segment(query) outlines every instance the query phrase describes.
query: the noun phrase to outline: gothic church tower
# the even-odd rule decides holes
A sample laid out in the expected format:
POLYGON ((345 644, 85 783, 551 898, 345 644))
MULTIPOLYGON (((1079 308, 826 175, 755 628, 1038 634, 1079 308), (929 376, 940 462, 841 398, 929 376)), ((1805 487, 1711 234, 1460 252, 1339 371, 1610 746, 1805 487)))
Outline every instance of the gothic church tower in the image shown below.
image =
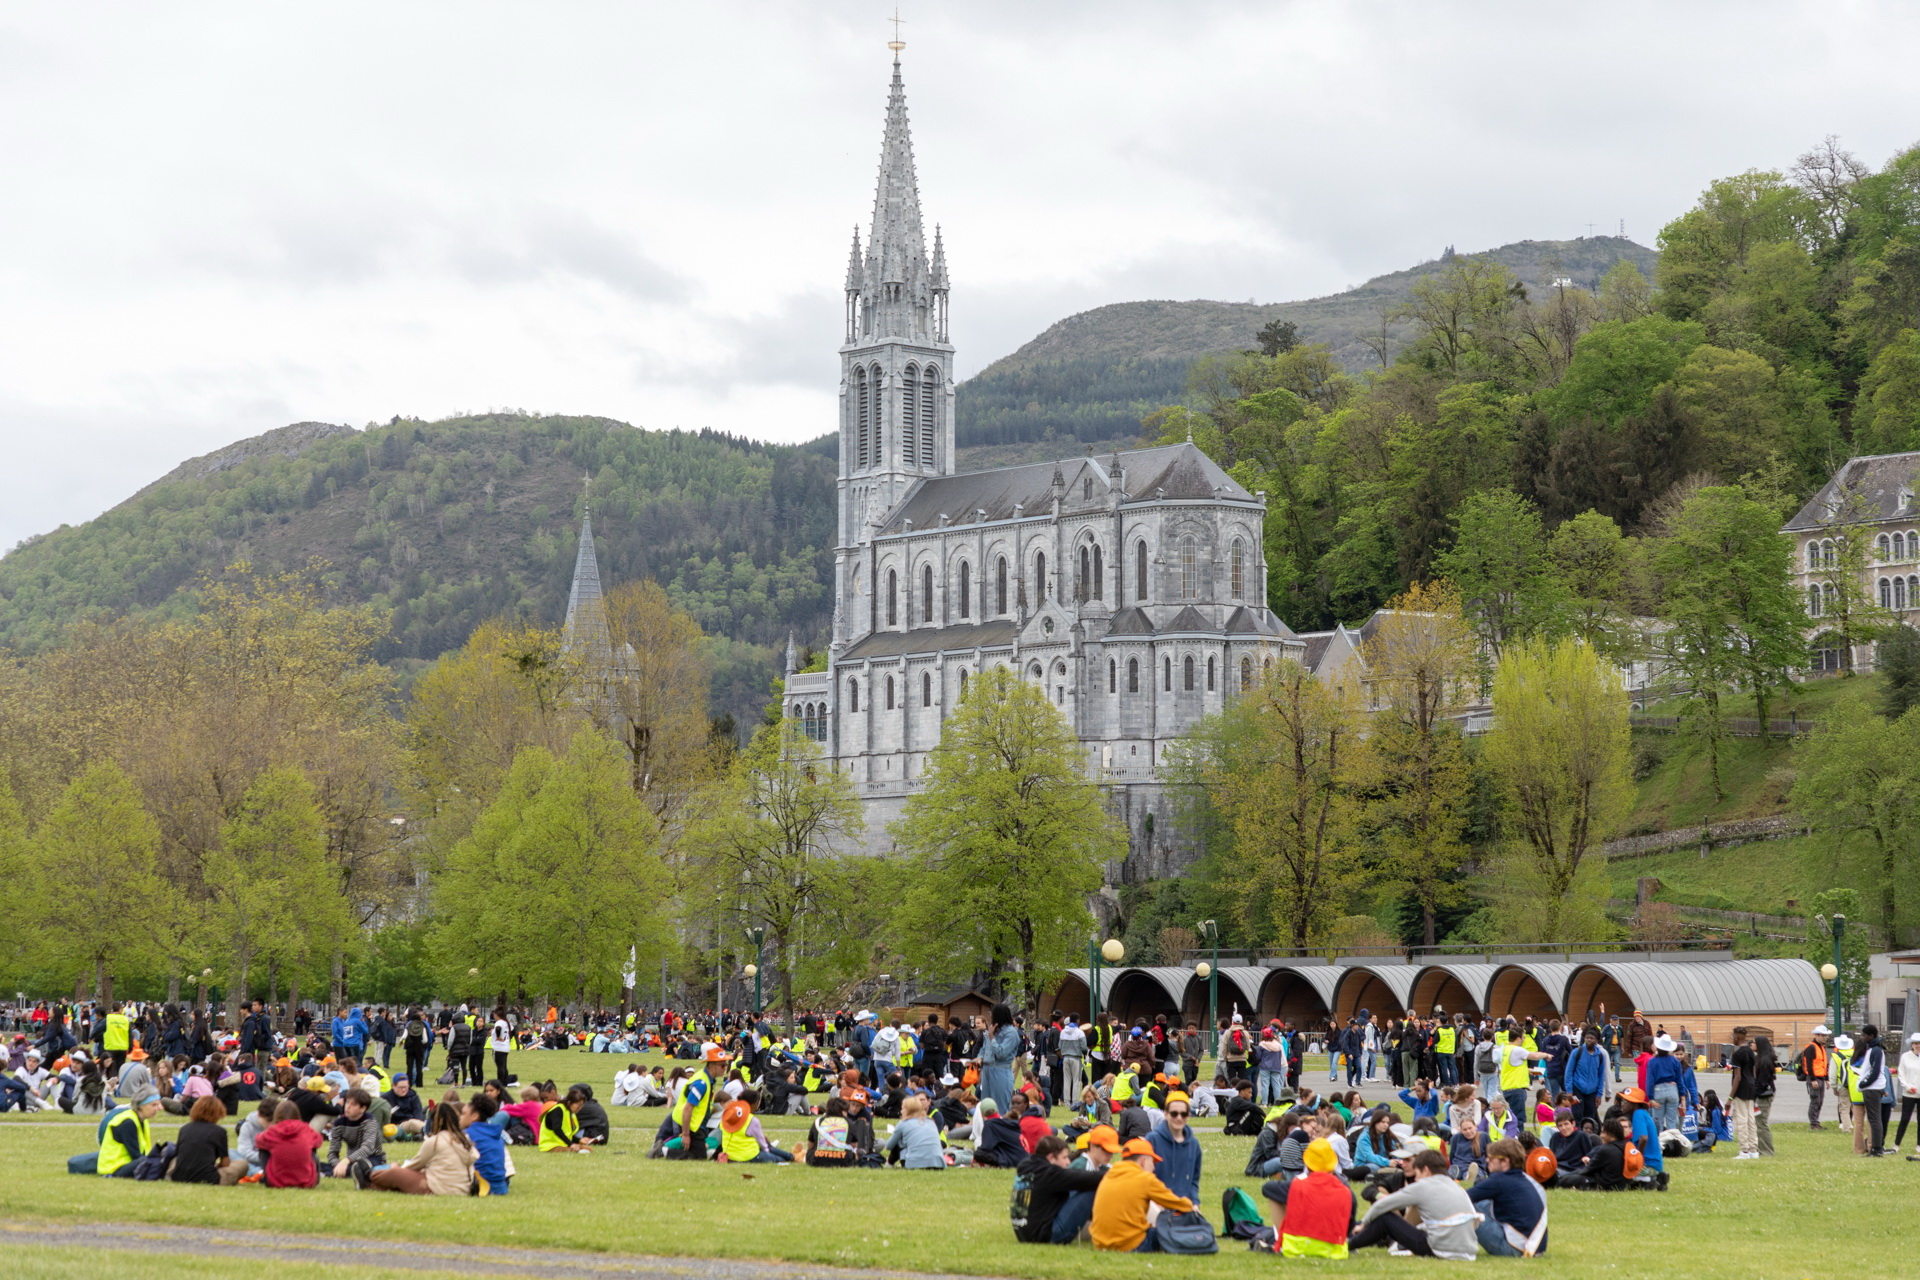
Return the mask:
POLYGON ((952 348, 947 333, 948 282, 944 248, 937 228, 929 262, 920 207, 900 66, 896 50, 871 227, 864 255, 856 226, 845 286, 845 334, 841 349, 839 507, 837 586, 843 606, 836 610, 836 643, 863 635, 874 594, 868 550, 875 529, 918 480, 953 473, 952 348))

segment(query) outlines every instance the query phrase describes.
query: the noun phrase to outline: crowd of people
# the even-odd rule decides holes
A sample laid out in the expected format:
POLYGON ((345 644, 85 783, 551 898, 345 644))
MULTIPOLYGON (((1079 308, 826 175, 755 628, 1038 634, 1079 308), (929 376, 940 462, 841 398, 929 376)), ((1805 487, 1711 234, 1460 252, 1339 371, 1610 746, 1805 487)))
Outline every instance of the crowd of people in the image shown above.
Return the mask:
POLYGON ((1704 1058, 1640 1016, 1587 1021, 1369 1016, 1313 1028, 1231 1014, 1208 1035, 1192 1022, 1056 1016, 1031 1022, 1002 1004, 985 1016, 898 1018, 859 1012, 803 1016, 786 1026, 766 1016, 533 1012, 500 1006, 269 1012, 256 1001, 231 1025, 211 1011, 166 1005, 38 1006, 5 1014, 11 1035, 0 1108, 100 1114, 95 1147, 69 1167, 101 1176, 297 1188, 347 1178, 363 1189, 426 1194, 507 1194, 516 1173, 512 1147, 585 1154, 609 1139, 609 1115, 589 1084, 517 1083, 507 1072, 508 1053, 552 1049, 665 1056, 649 1069, 632 1060, 617 1072, 608 1105, 661 1108, 649 1153, 655 1157, 837 1168, 1012 1168, 1014 1234, 1027 1243, 1091 1242, 1098 1249, 1190 1251, 1214 1233, 1198 1206, 1203 1156, 1192 1119, 1220 1115, 1225 1133, 1253 1139, 1244 1170, 1267 1207, 1232 1188, 1222 1227, 1282 1254, 1333 1256, 1370 1245, 1446 1257, 1544 1253, 1550 1191, 1667 1190, 1672 1160, 1733 1143, 1741 1160, 1772 1156, 1771 1106, 1779 1072, 1789 1069, 1808 1086, 1810 1128, 1821 1129, 1826 1094, 1863 1157, 1897 1151, 1920 1114, 1920 1032, 1895 1059, 1871 1025, 1849 1038, 1820 1027, 1787 1065, 1766 1036, 1735 1028, 1727 1098, 1698 1084, 1704 1058), (761 1124, 762 1116, 806 1117, 806 1140, 783 1149, 761 1124), (186 1118, 171 1142, 156 1143, 148 1123, 164 1110, 186 1118), (1306 1058, 1326 1052, 1330 1069, 1324 1094, 1303 1079, 1306 1058), (1369 1105, 1359 1087, 1384 1083, 1392 1097, 1369 1105), (1896 1098, 1900 1127, 1886 1143, 1896 1098))

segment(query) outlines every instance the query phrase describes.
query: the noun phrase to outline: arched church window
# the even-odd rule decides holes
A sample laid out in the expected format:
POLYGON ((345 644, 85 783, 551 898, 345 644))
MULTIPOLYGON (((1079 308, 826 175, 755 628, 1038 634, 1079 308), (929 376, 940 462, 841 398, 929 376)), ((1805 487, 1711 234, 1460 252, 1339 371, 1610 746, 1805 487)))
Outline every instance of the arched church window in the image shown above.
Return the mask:
POLYGON ((1136 602, 1145 602, 1148 597, 1148 561, 1147 544, 1143 539, 1136 543, 1136 602))
POLYGON ((932 706, 932 682, 930 673, 922 673, 922 706, 926 708, 932 706))
POLYGON ((1110 694, 1117 692, 1117 660, 1109 659, 1109 690, 1110 694))
POLYGON ((1092 497, 1092 487, 1093 483, 1091 477, 1083 478, 1083 500, 1090 500, 1092 497))
POLYGON ((901 384, 902 392, 902 456, 904 465, 911 467, 917 464, 917 436, 919 384, 917 365, 909 364, 905 369, 901 384))
POLYGON ((931 565, 927 565, 923 567, 922 584, 922 616, 924 622, 931 622, 933 618, 933 570, 931 565))
POLYGON ((1892 552, 1888 535, 1882 534, 1876 540, 1876 552, 1879 559, 1885 561, 1892 558, 1892 552))
POLYGON ((851 713, 859 713, 859 692, 857 680, 850 678, 848 684, 849 709, 851 713))
POLYGON ((1808 587, 1807 611, 1810 617, 1821 617, 1821 587, 1816 584, 1808 587))
POLYGON ((970 564, 962 560, 959 570, 959 595, 958 616, 962 618, 970 618, 970 564))
POLYGON ((964 700, 966 694, 968 682, 968 674, 966 670, 962 669, 959 673, 958 677, 959 693, 959 699, 964 700))
POLYGON ((939 397, 940 374, 936 366, 930 365, 924 369, 920 407, 921 451, 921 465, 927 467, 935 466, 936 418, 936 407, 939 397))
POLYGON ((870 450, 869 435, 870 429, 869 391, 867 371, 863 365, 855 369, 855 389, 857 432, 856 466, 863 468, 869 466, 870 450))
POLYGON ((1185 691, 1192 691, 1195 686, 1194 682, 1195 676, 1195 665, 1194 660, 1190 655, 1183 659, 1183 687, 1185 691))
POLYGON ((1090 596, 1091 562, 1089 548, 1082 546, 1079 553, 1079 563, 1075 594, 1076 600, 1084 603, 1090 596))
POLYGON ((1906 579, 1897 576, 1893 581, 1893 609, 1902 610, 1907 607, 1906 579))
POLYGON ((1008 611, 1008 566, 1006 558, 1003 556, 998 558, 996 576, 996 614, 1005 615, 1008 611))
POLYGON ((1881 578, 1878 582, 1879 606, 1884 609, 1891 607, 1891 582, 1885 578, 1881 578))
POLYGON ((892 626, 897 625, 898 619, 898 592, 897 573, 889 568, 887 582, 887 592, 886 615, 887 625, 892 626))
POLYGON ((1232 543, 1230 557, 1230 571, 1231 593, 1236 600, 1244 596, 1244 543, 1236 537, 1232 543))
POLYGON ((1173 691, 1171 656, 1166 656, 1163 660, 1163 691, 1173 691))
POLYGON ((1035 567, 1035 605, 1046 602, 1047 597, 1046 557, 1044 553, 1036 554, 1035 567))
POLYGON ((1252 667, 1250 658, 1243 657, 1240 666, 1240 690, 1244 692, 1250 689, 1252 681, 1252 667))
POLYGON ((1199 581, 1197 541, 1192 534, 1182 536, 1179 545, 1181 581, 1181 595, 1183 599, 1193 599, 1198 597, 1199 581))
POLYGON ((1128 666, 1128 692, 1133 693, 1139 693, 1139 663, 1137 659, 1130 659, 1128 666))
POLYGON ((895 710, 895 685, 894 678, 890 675, 885 678, 885 706, 887 710, 895 710))
POLYGON ((1210 656, 1207 661, 1207 673, 1206 690, 1211 692, 1216 690, 1216 677, 1215 673, 1216 667, 1215 659, 1210 656))

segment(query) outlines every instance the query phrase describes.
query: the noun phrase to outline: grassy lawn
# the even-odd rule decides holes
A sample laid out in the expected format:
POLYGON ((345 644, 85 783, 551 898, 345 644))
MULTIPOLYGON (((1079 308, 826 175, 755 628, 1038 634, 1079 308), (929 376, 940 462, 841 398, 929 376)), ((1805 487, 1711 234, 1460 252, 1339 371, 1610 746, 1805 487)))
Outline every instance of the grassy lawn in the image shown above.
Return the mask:
POLYGON ((1818 872, 1808 837, 1764 841, 1716 849, 1703 859, 1695 847, 1641 857, 1612 859, 1606 864, 1611 895, 1632 900, 1639 876, 1655 876, 1663 883, 1658 900, 1687 906, 1788 915, 1803 914, 1813 895, 1831 886, 1831 877, 1818 872), (1789 899, 1798 902, 1798 907, 1788 907, 1789 899))
POLYGON ((1736 737, 1723 743, 1720 760, 1721 785, 1725 798, 1716 802, 1706 750, 1687 735, 1643 732, 1634 734, 1636 761, 1651 753, 1659 762, 1638 782, 1635 806, 1622 828, 1623 833, 1653 832, 1689 826, 1706 821, 1770 816, 1787 811, 1786 793, 1790 784, 1779 774, 1792 766, 1792 748, 1785 742, 1736 737))
MULTIPOLYGON (((64 1158, 91 1147, 96 1118, 0 1117, 0 1212, 12 1217, 146 1222, 619 1252, 774 1259, 865 1267, 1044 1277, 1222 1274, 1249 1265, 1241 1245, 1229 1241, 1215 1258, 1094 1257, 1087 1249, 1016 1246, 1007 1224, 1008 1172, 987 1170, 833 1172, 763 1165, 749 1169, 644 1159, 660 1110, 616 1108, 612 1146, 584 1157, 515 1149, 519 1173, 505 1199, 471 1200, 373 1195, 329 1182, 312 1194, 132 1183, 66 1176, 64 1158)), ((1911 1229, 1904 1210, 1920 1186, 1920 1165, 1852 1158, 1849 1138, 1788 1123, 1775 1126, 1780 1159, 1735 1163, 1731 1151, 1673 1162, 1673 1188, 1665 1194, 1554 1194, 1550 1264, 1555 1276, 1805 1276, 1819 1256, 1851 1274, 1893 1274, 1911 1229)), ((106 1253, 10 1251, 16 1275, 206 1275, 207 1260, 150 1258, 131 1266, 106 1253)), ((1217 1221, 1222 1189, 1256 1182, 1239 1176, 1253 1139, 1221 1136, 1215 1122, 1203 1122, 1203 1209, 1217 1221)), ((604 1099, 620 1059, 574 1053, 515 1054, 513 1066, 523 1076, 590 1082, 604 1099)), ((1340 1267, 1347 1274, 1403 1274, 1413 1264, 1372 1251, 1340 1267)), ((804 1139, 805 1120, 770 1117, 764 1126, 785 1147, 804 1139)))

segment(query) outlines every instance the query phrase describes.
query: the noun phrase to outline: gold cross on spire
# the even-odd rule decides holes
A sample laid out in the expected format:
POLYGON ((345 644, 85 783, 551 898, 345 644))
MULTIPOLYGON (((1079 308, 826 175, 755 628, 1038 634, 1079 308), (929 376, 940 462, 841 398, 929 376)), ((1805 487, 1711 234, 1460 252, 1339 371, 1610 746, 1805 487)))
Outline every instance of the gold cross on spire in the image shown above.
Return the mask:
POLYGON ((889 21, 895 26, 894 39, 888 43, 888 47, 894 52, 896 63, 899 59, 899 54, 906 47, 904 41, 900 37, 900 27, 904 21, 900 16, 897 7, 895 14, 889 21))

